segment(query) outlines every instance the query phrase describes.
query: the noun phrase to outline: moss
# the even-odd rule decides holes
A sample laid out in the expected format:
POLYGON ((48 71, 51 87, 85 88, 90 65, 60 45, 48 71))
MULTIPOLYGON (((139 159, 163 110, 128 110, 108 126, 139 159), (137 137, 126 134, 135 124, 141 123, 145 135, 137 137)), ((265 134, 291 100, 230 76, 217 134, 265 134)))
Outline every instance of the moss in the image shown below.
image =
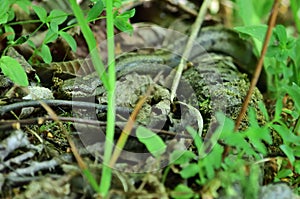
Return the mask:
MULTIPOLYGON (((239 113, 243 102, 249 88, 249 80, 246 74, 239 72, 233 63, 232 59, 223 55, 209 54, 211 60, 205 62, 201 62, 184 72, 184 76, 193 88, 197 97, 200 111, 204 119, 204 124, 210 122, 215 112, 220 111, 224 112, 229 117, 235 120, 239 113)), ((256 87, 252 96, 249 106, 251 106, 255 109, 260 122, 264 122, 263 116, 258 107, 258 102, 262 100, 262 95, 256 87)), ((245 129, 248 125, 247 115, 242 122, 241 129, 245 129)), ((204 132, 208 130, 205 128, 204 132)))

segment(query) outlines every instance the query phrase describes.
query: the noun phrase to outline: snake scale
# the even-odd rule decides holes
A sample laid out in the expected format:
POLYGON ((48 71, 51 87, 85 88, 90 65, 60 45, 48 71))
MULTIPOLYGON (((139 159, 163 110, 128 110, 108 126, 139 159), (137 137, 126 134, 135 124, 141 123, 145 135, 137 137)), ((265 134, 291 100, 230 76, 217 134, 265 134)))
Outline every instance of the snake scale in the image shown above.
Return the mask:
MULTIPOLYGON (((252 46, 249 41, 241 39, 238 33, 231 29, 220 27, 204 27, 200 32, 195 42, 196 44, 191 52, 190 56, 186 59, 197 66, 198 58, 207 53, 215 53, 232 57, 232 60, 241 72, 246 73, 250 78, 253 73, 257 60, 252 51, 252 46)), ((169 71, 170 68, 174 68, 178 66, 186 40, 184 39, 176 42, 166 49, 145 51, 130 52, 120 56, 116 60, 116 73, 118 78, 132 72, 152 74, 157 74, 158 71, 169 71), (150 63, 151 67, 148 66, 150 63)), ((75 63, 83 64, 87 66, 86 69, 80 71, 84 74, 87 73, 86 77, 81 77, 81 81, 78 77, 74 86, 74 79, 65 80, 61 87, 61 91, 70 96, 76 95, 74 90, 80 90, 81 94, 78 95, 84 95, 84 93, 92 93, 101 83, 96 73, 92 71, 93 66, 90 66, 91 62, 88 60, 80 60, 75 63)), ((265 80, 266 76, 263 70, 263 72, 258 85, 261 91, 265 91, 266 87, 265 80)), ((58 67, 59 63, 52 63, 52 66, 58 67)), ((40 72, 44 70, 36 70, 40 72)), ((63 71, 64 69, 59 69, 63 71)))
MULTIPOLYGON (((186 59, 191 63, 191 67, 187 67, 183 74, 183 78, 186 79, 193 88, 197 97, 198 102, 193 102, 199 108, 204 117, 210 118, 212 113, 220 109, 233 119, 235 119, 238 112, 249 85, 249 80, 255 68, 257 59, 253 53, 251 41, 241 39, 238 33, 231 29, 220 27, 203 27, 194 43, 197 43, 191 52, 190 56, 186 59)), ((118 79, 134 72, 140 74, 146 74, 154 77, 158 72, 163 71, 166 78, 172 69, 177 67, 180 61, 182 52, 185 45, 186 40, 179 40, 166 49, 130 52, 120 56, 116 60, 116 73, 118 79)), ((64 81, 60 88, 60 94, 61 98, 65 98, 93 96, 98 95, 97 90, 105 92, 103 86, 96 73, 95 71, 83 77, 72 78, 64 81)), ((256 90, 252 101, 251 106, 257 107, 257 103, 262 99, 260 92, 256 90)), ((266 87, 265 80, 266 76, 263 70, 258 86, 263 92, 266 87)), ((185 87, 180 89, 184 91, 185 87)), ((119 93, 118 95, 124 95, 119 93)))

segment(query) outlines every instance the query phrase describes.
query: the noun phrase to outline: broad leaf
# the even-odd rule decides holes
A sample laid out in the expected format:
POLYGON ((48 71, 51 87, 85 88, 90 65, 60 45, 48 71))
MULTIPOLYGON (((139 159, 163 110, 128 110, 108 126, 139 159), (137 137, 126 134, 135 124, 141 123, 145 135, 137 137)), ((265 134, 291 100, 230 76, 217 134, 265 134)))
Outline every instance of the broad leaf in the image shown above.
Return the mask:
POLYGON ((256 15, 255 10, 253 6, 253 2, 252 1, 238 0, 236 2, 238 8, 237 10, 239 14, 243 21, 244 25, 250 25, 259 24, 260 22, 260 20, 258 16, 256 15))
POLYGON ((191 163, 188 165, 180 171, 180 174, 182 178, 186 179, 190 178, 194 176, 198 173, 199 173, 199 165, 195 163, 191 163))
POLYGON ((64 12, 62 10, 58 10, 54 9, 55 10, 52 10, 47 18, 48 22, 52 22, 58 24, 58 25, 63 23, 67 18, 68 15, 64 12))
POLYGON ((189 163, 192 159, 196 158, 196 156, 192 151, 184 150, 185 151, 181 150, 176 150, 172 152, 170 156, 170 163, 174 164, 178 164, 180 165, 189 163))
POLYGON ((102 0, 98 0, 94 6, 90 9, 87 15, 87 21, 90 21, 95 19, 102 13, 104 8, 104 4, 103 4, 102 0))
POLYGON ((66 40, 67 44, 68 43, 72 50, 73 51, 75 52, 77 48, 77 44, 75 40, 72 36, 65 32, 61 31, 60 30, 59 34, 62 38, 66 40))
POLYGON ((0 67, 4 75, 5 75, 11 79, 15 84, 22 86, 28 86, 29 83, 28 82, 27 76, 24 70, 18 61, 8 56, 2 56, 0 60, 0 67))
POLYGON ((129 18, 133 17, 135 13, 135 9, 134 9, 127 11, 119 15, 115 16, 114 23, 115 26, 120 30, 124 32, 129 32, 131 34, 133 32, 133 28, 132 26, 129 22, 129 18))
POLYGON ((15 33, 14 29, 10 26, 6 25, 4 25, 4 29, 6 33, 10 33, 9 34, 7 37, 7 38, 9 41, 13 41, 15 38, 15 33))
POLYGON ((19 7, 23 9, 27 14, 30 14, 29 7, 32 5, 30 1, 28 0, 18 0, 15 2, 18 6, 19 4, 19 7))
POLYGON ((50 43, 57 39, 58 35, 58 33, 53 31, 51 27, 46 34, 45 38, 44 39, 44 44, 50 43))
POLYGON ((150 130, 142 126, 139 126, 136 131, 137 139, 138 137, 139 141, 143 143, 146 147, 150 153, 156 157, 159 156, 164 153, 166 149, 166 145, 162 139, 156 134, 150 130))
POLYGON ((41 47, 41 51, 37 54, 41 56, 45 63, 51 63, 52 59, 52 57, 49 47, 47 45, 43 44, 41 47))
POLYGON ((186 186, 187 185, 179 184, 171 193, 172 198, 177 199, 187 199, 192 198, 195 194, 192 189, 186 186))
POLYGON ((284 145, 280 145, 280 149, 284 152, 292 164, 294 163, 295 159, 294 152, 293 154, 293 149, 287 145, 286 145, 282 144, 284 145))
POLYGON ((46 10, 42 7, 33 5, 32 7, 34 11, 42 22, 45 23, 47 22, 47 14, 46 10))
MULTIPOLYGON (((244 34, 250 35, 252 37, 256 39, 261 42, 265 41, 264 40, 267 29, 268 28, 267 25, 248 25, 250 26, 235 27, 234 29, 244 34)), ((274 39, 274 37, 272 37, 270 43, 272 43, 271 41, 275 40, 274 39)))

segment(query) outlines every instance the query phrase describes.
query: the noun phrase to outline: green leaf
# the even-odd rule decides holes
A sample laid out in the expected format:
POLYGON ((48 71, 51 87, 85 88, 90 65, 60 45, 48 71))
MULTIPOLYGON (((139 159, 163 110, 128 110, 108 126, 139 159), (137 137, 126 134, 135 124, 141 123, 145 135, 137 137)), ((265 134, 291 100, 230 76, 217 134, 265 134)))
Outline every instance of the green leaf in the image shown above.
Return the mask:
POLYGON ((90 21, 95 19, 102 13, 104 8, 104 4, 103 4, 102 0, 98 0, 94 6, 90 9, 87 15, 87 21, 90 21))
POLYGON ((299 111, 300 111, 300 100, 299 102, 300 96, 300 88, 297 84, 293 83, 292 86, 286 86, 285 90, 286 90, 287 93, 291 96, 294 101, 296 109, 299 111))
POLYGON ((44 39, 44 44, 50 43, 57 39, 58 35, 58 32, 54 32, 51 28, 49 29, 48 30, 44 39))
POLYGON ((293 20, 297 28, 297 31, 300 32, 300 24, 299 15, 300 5, 299 0, 290 0, 290 6, 293 16, 294 20, 293 20))
POLYGON ((95 179, 95 175, 88 169, 83 169, 82 171, 84 175, 90 184, 93 188, 95 190, 99 190, 99 186, 97 180, 95 179))
POLYGON ((294 156, 299 157, 300 157, 300 143, 299 142, 295 142, 297 143, 293 143, 297 146, 293 146, 294 156))
POLYGON ((289 143, 300 142, 300 137, 298 137, 292 133, 290 129, 286 126, 284 125, 272 124, 272 128, 278 133, 283 140, 283 143, 287 144, 289 143))
POLYGON ((34 11, 42 22, 45 23, 47 22, 47 14, 46 10, 42 7, 33 5, 32 7, 34 11))
POLYGON ((175 189, 171 193, 171 197, 175 199, 187 199, 192 198, 195 194, 192 189, 186 186, 187 185, 180 184, 178 185, 177 185, 175 189))
POLYGON ((68 20, 67 25, 68 26, 74 25, 74 24, 78 23, 77 19, 75 18, 68 20))
POLYGON ((114 0, 113 5, 113 7, 118 8, 120 8, 122 5, 122 0, 114 0))
POLYGON ((0 24, 4 24, 7 23, 8 19, 8 13, 3 13, 1 14, 0 15, 0 24))
POLYGON ((208 179, 212 179, 215 175, 215 169, 219 169, 221 167, 223 151, 224 151, 224 148, 222 147, 217 143, 218 144, 215 144, 213 148, 204 158, 199 160, 201 165, 205 168, 205 173, 208 178, 208 179))
POLYGON ((117 18, 121 18, 128 19, 134 16, 135 14, 135 9, 131 9, 131 10, 126 11, 117 16, 117 18))
POLYGON ((7 23, 9 16, 9 12, 8 14, 9 8, 9 1, 5 0, 7 1, 1 1, 0 6, 0 24, 3 24, 7 23))
POLYGON ((285 178, 290 176, 293 175, 293 171, 289 169, 283 169, 279 171, 276 176, 278 178, 285 178))
POLYGON ((188 132, 192 137, 194 141, 194 143, 197 149, 198 153, 198 155, 200 155, 203 144, 202 140, 199 135, 197 131, 196 131, 191 127, 189 126, 186 128, 188 132))
POLYGON ((226 136, 224 139, 224 143, 226 143, 228 145, 238 149, 241 151, 242 151, 249 155, 257 156, 257 152, 256 152, 248 141, 245 140, 245 135, 241 133, 231 133, 231 135, 226 136))
POLYGON ((264 141, 270 144, 272 143, 272 138, 269 131, 267 127, 263 127, 263 128, 256 127, 256 128, 251 127, 247 129, 246 134, 249 139, 250 142, 257 151, 264 155, 268 154, 267 153, 267 149, 265 145, 262 141, 264 141))
POLYGON ((18 6, 19 4, 19 7, 23 9, 27 14, 30 14, 29 7, 32 5, 30 1, 26 0, 17 0, 16 3, 18 6))
POLYGON ((133 27, 132 26, 129 22, 129 18, 133 17, 135 13, 135 9, 133 9, 128 11, 127 11, 121 14, 116 16, 114 20, 114 25, 120 30, 124 32, 129 32, 131 35, 133 31, 133 27))
POLYGON ((131 24, 129 23, 127 19, 121 18, 116 18, 114 21, 115 26, 120 30, 123 32, 127 32, 131 34, 132 34, 133 30, 133 28, 131 24))
POLYGON ((15 84, 22 86, 28 86, 29 83, 28 82, 27 76, 24 69, 22 67, 19 62, 12 58, 8 56, 2 56, 0 60, 0 67, 2 70, 3 74, 10 78, 15 84))
POLYGON ((259 101, 258 104, 259 108, 263 114, 263 115, 267 122, 271 119, 270 118, 267 110, 265 104, 261 101, 259 101))
POLYGON ((291 163, 293 164, 295 160, 295 155, 294 157, 293 149, 287 145, 283 145, 285 144, 281 145, 280 144, 280 149, 285 153, 291 163))
MULTIPOLYGON (((252 37, 256 39, 261 42, 263 42, 265 37, 266 32, 268 27, 267 25, 248 25, 250 26, 235 27, 234 29, 244 34, 250 35, 252 37)), ((275 40, 274 39, 274 36, 270 41, 270 43, 272 43, 271 41, 275 40)))
POLYGON ((234 125, 235 125, 233 120, 230 118, 226 117, 226 115, 222 112, 217 112, 216 115, 217 120, 220 125, 219 126, 217 130, 222 132, 218 133, 220 134, 220 139, 222 139, 229 135, 231 135, 234 131, 234 125))
POLYGON ((146 147, 150 153, 156 157, 159 156, 164 153, 166 149, 166 145, 162 139, 156 134, 150 130, 142 126, 139 126, 136 131, 137 139, 138 137, 139 141, 143 143, 146 147))
POLYGON ((52 21, 50 23, 49 29, 50 28, 52 32, 57 33, 58 33, 58 24, 56 22, 52 21))
POLYGON ((38 55, 41 56, 45 63, 51 63, 52 59, 52 57, 49 47, 47 45, 43 44, 41 47, 41 49, 39 53, 38 51, 38 55))
POLYGON ((277 99, 275 106, 275 110, 274 121, 278 121, 281 120, 281 115, 283 106, 282 99, 283 98, 278 98, 280 99, 277 99))
POLYGON ((285 27, 282 25, 277 25, 275 28, 275 34, 280 43, 285 44, 287 43, 287 35, 285 27))
POLYGON ((196 156, 192 151, 182 150, 176 150, 172 152, 170 156, 170 163, 175 164, 183 165, 184 164, 189 163, 192 159, 196 158, 196 156))
POLYGON ((7 36, 8 41, 13 41, 15 38, 15 33, 14 29, 10 26, 6 25, 4 25, 4 29, 6 33, 14 33, 7 36))
POLYGON ((198 164, 194 163, 190 163, 192 164, 189 164, 184 168, 180 171, 180 174, 182 178, 186 179, 190 178, 194 176, 198 173, 199 173, 199 168, 198 164))
POLYGON ((8 12, 10 4, 10 2, 8 1, 2 1, 0 5, 0 13, 4 13, 8 12))
POLYGON ((253 107, 249 107, 248 114, 249 121, 250 125, 250 127, 259 127, 258 121, 257 121, 255 109, 253 107))
POLYGON ((300 174, 300 161, 298 160, 297 159, 294 163, 294 171, 298 174, 300 174))
POLYGON ((237 10, 239 14, 243 21, 244 25, 252 25, 259 24, 260 22, 260 20, 258 16, 257 16, 253 7, 253 3, 252 1, 238 0, 236 2, 238 8, 237 10))
POLYGON ((76 53, 77 45, 77 44, 75 40, 72 36, 65 32, 61 31, 60 30, 59 34, 64 40, 65 38, 65 40, 69 45, 74 53, 75 51, 76 53))
POLYGON ((27 41, 28 45, 34 49, 36 49, 36 47, 33 41, 29 39, 27 41))
POLYGON ((8 12, 8 19, 6 20, 11 21, 15 18, 15 14, 13 9, 9 9, 8 12))
POLYGON ((255 11, 255 12, 260 19, 262 19, 268 15, 272 7, 273 1, 267 0, 257 0, 253 2, 253 7, 255 11))
POLYGON ((66 13, 61 10, 53 9, 55 10, 52 10, 47 18, 48 23, 49 22, 56 23, 58 25, 62 24, 67 18, 68 15, 66 13))

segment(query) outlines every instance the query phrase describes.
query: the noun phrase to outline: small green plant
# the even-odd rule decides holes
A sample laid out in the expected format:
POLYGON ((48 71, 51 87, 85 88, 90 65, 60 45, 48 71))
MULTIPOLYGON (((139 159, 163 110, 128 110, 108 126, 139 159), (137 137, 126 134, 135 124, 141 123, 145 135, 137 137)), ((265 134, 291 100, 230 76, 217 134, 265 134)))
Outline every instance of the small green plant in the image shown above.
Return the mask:
POLYGON ((58 26, 64 22, 67 18, 68 14, 60 10, 52 10, 48 16, 46 11, 43 7, 35 6, 33 5, 32 7, 34 11, 37 15, 42 23, 35 31, 38 31, 42 26, 46 25, 48 29, 48 30, 44 39, 40 47, 37 48, 32 41, 28 40, 28 44, 34 49, 35 49, 35 53, 41 57, 45 63, 50 63, 52 60, 52 58, 50 50, 47 44, 56 40, 58 36, 60 36, 66 40, 74 52, 75 50, 76 52, 76 43, 72 36, 71 36, 62 30, 61 29, 60 31, 58 26))
POLYGON ((58 26, 64 22, 67 18, 67 14, 60 10, 52 10, 48 16, 44 8, 32 5, 30 1, 11 0, 9 1, 4 1, 0 8, 0 13, 2 14, 0 24, 0 33, 7 35, 7 47, 3 51, 3 53, 0 59, 2 64, 0 66, 4 74, 9 77, 12 81, 18 85, 23 86, 28 86, 28 80, 26 74, 24 70, 18 62, 10 57, 4 56, 8 48, 25 43, 26 42, 34 49, 34 53, 32 57, 36 54, 42 58, 44 62, 49 63, 53 60, 52 59, 50 48, 46 45, 52 42, 60 35, 68 43, 73 51, 76 51, 76 43, 73 37, 64 31, 69 27, 59 30, 58 26), (16 22, 13 21, 15 17, 13 8, 12 7, 15 3, 21 8, 29 15, 29 7, 31 6, 39 18, 39 20, 22 21, 16 22), (15 34, 14 30, 11 26, 18 24, 35 23, 39 23, 42 22, 38 28, 32 33, 28 35, 23 35, 15 39, 15 34), (48 30, 44 40, 40 47, 36 47, 35 45, 30 39, 36 32, 40 30, 45 24, 48 28, 48 30))
MULTIPOLYGON (((277 25, 274 30, 266 56, 264 60, 264 68, 266 69, 268 77, 268 91, 276 97, 281 96, 284 92, 284 85, 289 85, 293 82, 299 85, 300 84, 299 80, 300 60, 296 53, 300 51, 300 39, 296 39, 289 34, 283 25, 277 25)), ((248 1, 236 0, 237 11, 242 21, 243 26, 235 27, 235 29, 244 34, 251 36, 255 44, 255 51, 258 56, 261 50, 267 28, 267 27, 260 22, 267 20, 265 17, 272 5, 272 1, 262 0, 264 1, 248 1)), ((298 1, 292 0, 291 3, 291 8, 298 33, 300 29, 300 25, 297 13, 300 8, 298 1)))
POLYGON ((136 133, 138 138, 140 142, 144 144, 148 150, 154 157, 158 157, 164 153, 167 147, 163 140, 155 133, 148 129, 142 126, 139 126, 136 133))
POLYGON ((114 13, 113 8, 118 8, 121 4, 120 0, 111 1, 111 0, 102 1, 102 0, 95 1, 94 7, 97 7, 94 9, 92 8, 90 12, 86 18, 78 5, 75 0, 69 0, 73 11, 80 26, 85 39, 88 45, 92 60, 99 77, 102 80, 103 84, 107 91, 108 95, 107 126, 106 131, 106 136, 104 156, 102 173, 101 178, 101 182, 98 184, 95 179, 95 178, 88 169, 84 168, 84 172, 87 178, 96 192, 102 196, 106 196, 108 192, 111 182, 111 178, 112 172, 109 164, 111 157, 113 148, 115 124, 115 86, 116 76, 115 71, 114 48, 114 24, 123 31, 129 32, 133 30, 131 25, 128 23, 128 19, 134 15, 134 10, 121 14, 116 11, 114 13), (93 34, 87 23, 87 18, 92 19, 93 18, 102 12, 102 5, 106 10, 106 23, 108 58, 108 71, 106 72, 98 50, 97 43, 93 34))
MULTIPOLYGON (((193 152, 187 151, 174 151, 170 157, 170 161, 173 165, 177 165, 182 168, 179 173, 183 179, 187 179, 197 177, 196 183, 200 186, 205 188, 208 184, 211 186, 211 193, 215 198, 217 195, 217 190, 222 187, 226 191, 228 196, 232 196, 237 193, 233 190, 233 186, 235 183, 239 183, 244 192, 243 194, 254 196, 257 195, 259 186, 258 182, 259 174, 258 166, 254 163, 260 160, 268 153, 265 144, 266 143, 272 144, 272 141, 269 129, 265 126, 260 126, 257 121, 254 110, 250 109, 249 114, 251 119, 249 120, 250 124, 249 128, 243 132, 234 132, 234 124, 233 120, 228 118, 222 113, 217 113, 218 122, 220 126, 213 134, 210 138, 209 141, 203 142, 196 131, 191 128, 187 128, 188 132, 192 135, 197 152, 197 157, 193 152), (231 149, 229 154, 224 158, 225 145, 231 149), (250 172, 246 174, 245 169, 249 167, 250 172), (249 187, 249 182, 251 182, 251 187, 249 187), (246 159, 242 157, 247 157, 246 159)), ((186 193, 185 198, 193 198, 200 194, 191 190, 192 189, 183 184, 179 184, 170 195, 175 198, 182 198, 182 192, 186 193)))
MULTIPOLYGON (((294 172, 299 174, 300 161, 297 160, 300 154, 300 149, 298 144, 300 140, 299 127, 300 125, 298 121, 299 119, 299 103, 298 103, 300 95, 299 83, 300 60, 297 53, 300 48, 300 38, 296 39, 288 35, 285 27, 281 25, 277 25, 274 30, 270 45, 264 62, 268 76, 269 76, 268 85, 269 94, 277 99, 275 110, 274 118, 270 120, 266 110, 264 110, 264 114, 268 121, 267 126, 272 130, 278 133, 282 140, 282 143, 279 147, 281 151, 285 154, 287 158, 281 158, 279 169, 274 181, 279 181, 281 178, 293 176, 293 172, 291 168, 283 165, 289 165, 294 168, 294 172), (282 100, 284 95, 288 94, 295 103, 294 110, 283 109, 282 100), (282 120, 281 115, 283 113, 289 115, 292 120, 296 125, 292 126, 286 121, 282 120)), ((254 27, 252 26, 247 26, 245 27, 238 27, 237 29, 242 32, 250 35, 260 41, 263 39, 260 35, 265 31, 265 27, 259 26, 254 27)))
POLYGON ((69 15, 61 10, 53 10, 49 13, 42 7, 32 5, 30 1, 12 0, 1 2, 0 9, 0 33, 5 33, 8 41, 6 49, 4 49, 3 54, 0 59, 0 67, 5 75, 9 77, 12 81, 21 86, 28 86, 28 80, 25 71, 17 61, 12 58, 4 55, 8 48, 17 45, 22 44, 27 42, 34 50, 32 57, 36 55, 40 56, 46 64, 52 62, 52 56, 48 44, 54 41, 60 36, 67 42, 73 51, 76 51, 77 46, 73 37, 65 31, 76 25, 79 25, 86 40, 91 57, 97 72, 103 83, 108 93, 108 104, 107 127, 105 150, 101 183, 96 182, 95 178, 86 167, 83 171, 96 192, 103 196, 107 195, 111 180, 111 169, 108 165, 112 151, 112 145, 114 138, 115 116, 115 79, 114 56, 114 26, 124 32, 132 33, 133 29, 128 19, 136 13, 134 9, 122 13, 118 13, 118 9, 122 4, 122 0, 105 0, 95 0, 92 8, 85 15, 75 0, 69 1, 76 19, 71 21, 71 25, 60 29, 60 25, 64 23, 69 15), (106 71, 100 56, 95 38, 87 23, 103 18, 107 18, 108 64, 108 71, 106 71), (29 7, 31 6, 33 10, 38 17, 38 20, 14 22, 14 11, 11 6, 17 4, 29 14, 29 7), (18 24, 25 24, 28 23, 41 23, 33 32, 28 35, 23 35, 16 39, 12 26, 18 24), (47 32, 41 45, 37 46, 31 41, 31 37, 38 32, 41 28, 47 26, 47 32), (105 9, 106 11, 106 16, 100 16, 105 9))
MULTIPOLYGON (((275 178, 275 181, 279 181, 283 178, 289 178, 291 185, 299 184, 299 178, 296 177, 299 173, 299 134, 299 106, 298 102, 300 97, 299 80, 300 60, 298 54, 300 47, 300 39, 290 35, 295 35, 295 31, 300 31, 299 15, 300 5, 298 0, 290 0, 290 7, 292 12, 296 29, 286 27, 282 25, 278 25, 274 28, 273 33, 267 53, 263 63, 268 76, 268 96, 276 99, 275 111, 273 115, 268 115, 267 110, 261 106, 267 122, 265 125, 270 131, 276 132, 282 140, 281 143, 277 143, 280 149, 287 157, 276 157, 278 166, 278 172, 275 178), (284 108, 282 100, 285 95, 293 101, 294 105, 291 109, 284 108), (287 119, 282 117, 282 115, 286 115, 287 119)), ((240 0, 236 0, 237 10, 242 20, 244 26, 236 27, 236 29, 242 33, 251 36, 255 44, 257 54, 259 54, 267 27, 260 23, 265 20, 264 16, 269 12, 263 11, 266 7, 271 6, 272 1, 265 1, 256 0, 249 2, 240 0)))
POLYGON ((29 83, 28 80, 27 76, 24 70, 18 61, 8 56, 2 56, 0 59, 0 67, 4 75, 5 75, 11 79, 14 83, 20 86, 28 86, 29 83))
MULTIPOLYGON (((14 29, 8 23, 16 17, 12 8, 13 4, 17 4, 21 7, 27 12, 29 12, 27 7, 31 3, 28 1, 11 0, 9 1, 5 1, 1 2, 0 9, 0 35, 7 35, 6 39, 7 37, 8 42, 12 42, 15 38, 15 36, 14 29)), ((28 81, 27 76, 24 70, 20 64, 14 59, 8 56, 4 56, 5 50, 4 49, 4 53, 1 55, 0 62, 0 67, 4 75, 5 75, 10 78, 13 82, 20 86, 28 86, 28 81)), ((15 43, 18 41, 17 39, 15 43)))

